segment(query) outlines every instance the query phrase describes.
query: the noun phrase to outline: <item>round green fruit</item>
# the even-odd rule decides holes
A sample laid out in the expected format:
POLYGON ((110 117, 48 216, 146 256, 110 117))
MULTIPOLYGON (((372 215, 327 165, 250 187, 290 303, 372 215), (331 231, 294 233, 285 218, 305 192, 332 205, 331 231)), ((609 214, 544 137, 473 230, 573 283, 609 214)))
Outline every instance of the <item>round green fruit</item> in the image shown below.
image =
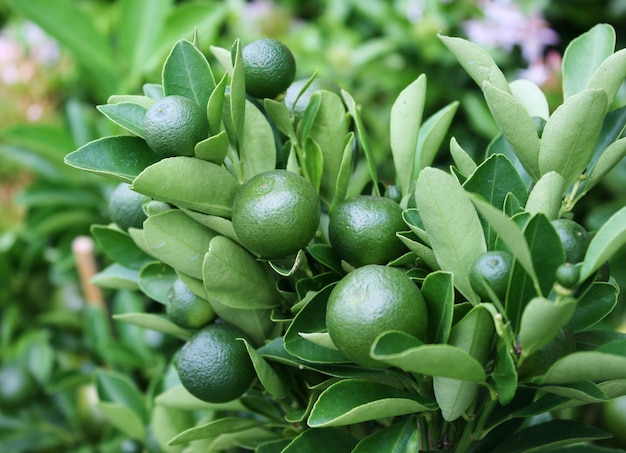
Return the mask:
POLYGON ((501 301, 505 298, 513 262, 513 258, 510 253, 503 251, 489 251, 483 253, 476 258, 470 269, 470 283, 475 292, 484 300, 490 300, 489 293, 486 287, 489 287, 501 301))
POLYGON ((572 220, 566 219, 559 219, 551 221, 560 239, 564 249, 566 257, 566 261, 574 264, 583 261, 590 242, 590 238, 588 233, 584 227, 572 220))

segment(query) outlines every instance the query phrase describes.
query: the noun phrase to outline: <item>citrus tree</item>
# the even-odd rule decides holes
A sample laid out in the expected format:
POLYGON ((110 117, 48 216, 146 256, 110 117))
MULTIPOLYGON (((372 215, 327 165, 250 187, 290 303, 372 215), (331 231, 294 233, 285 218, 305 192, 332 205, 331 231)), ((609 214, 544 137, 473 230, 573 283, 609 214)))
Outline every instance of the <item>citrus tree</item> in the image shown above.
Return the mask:
POLYGON ((140 225, 94 225, 91 232, 113 263, 95 277, 101 285, 131 289, 162 305, 162 312, 128 312, 116 316, 116 320, 176 337, 181 346, 159 386, 153 387, 149 404, 103 390, 107 418, 132 438, 152 436, 165 451, 208 451, 307 452, 329 444, 336 452, 449 451, 552 451, 578 443, 577 451, 604 451, 592 443, 611 435, 572 416, 574 408, 626 395, 626 336, 601 324, 616 306, 619 289, 606 262, 626 243, 626 207, 611 213, 596 231, 585 231, 576 217, 576 206, 626 154, 626 106, 616 105, 615 96, 626 76, 626 52, 615 48, 615 31, 602 23, 569 43, 563 62, 563 102, 551 112, 539 87, 525 80, 509 81, 487 52, 465 39, 440 35, 440 39, 478 85, 500 132, 478 158, 462 148, 462 137, 449 140, 450 167, 433 165, 459 105, 455 101, 426 118, 427 75, 421 75, 398 95, 390 110, 389 158, 395 170, 393 180, 381 179, 360 113, 364 110, 347 91, 307 90, 314 78, 300 87, 299 95, 284 97, 285 77, 293 81, 293 62, 281 45, 283 71, 273 87, 277 62, 274 52, 251 53, 237 40, 230 49, 211 47, 213 66, 192 40, 176 41, 164 64, 160 84, 146 84, 142 95, 114 95, 98 110, 129 133, 91 141, 65 157, 68 165, 115 179, 145 197, 141 203, 145 218, 140 225), (188 112, 159 122, 166 127, 155 142, 153 118, 168 112, 158 106, 173 103, 188 112), (251 57, 269 97, 258 98, 249 90, 251 57), (181 146, 166 140, 175 135, 181 146))

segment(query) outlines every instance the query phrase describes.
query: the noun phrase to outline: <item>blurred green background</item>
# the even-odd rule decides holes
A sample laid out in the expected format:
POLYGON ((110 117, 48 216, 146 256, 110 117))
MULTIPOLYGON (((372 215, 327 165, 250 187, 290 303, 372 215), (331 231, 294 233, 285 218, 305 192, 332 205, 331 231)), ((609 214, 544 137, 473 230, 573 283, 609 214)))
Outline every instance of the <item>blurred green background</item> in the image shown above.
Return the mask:
MULTIPOLYGON (((365 126, 385 177, 390 178, 388 131, 390 105, 402 89, 424 72, 428 79, 427 115, 454 100, 462 102, 450 132, 473 154, 481 154, 498 131, 477 88, 437 38, 437 34, 466 37, 489 50, 509 78, 526 77, 541 86, 555 105, 560 101, 560 61, 567 42, 602 21, 617 29, 617 49, 626 47, 626 3, 622 0, 518 0, 350 0, 340 1, 254 0, 197 1, 151 0, 0 0, 0 452, 69 452, 172 451, 152 429, 161 414, 154 412, 149 399, 172 380, 169 359, 179 344, 158 333, 112 321, 109 314, 159 309, 136 293, 103 289, 102 302, 88 300, 80 281, 71 246, 76 237, 88 236, 91 223, 109 223, 106 200, 114 183, 63 165, 64 155, 99 136, 121 133, 94 109, 112 94, 140 94, 143 83, 160 83, 160 67, 174 41, 197 33, 200 47, 208 57, 211 44, 228 48, 237 37, 245 43, 260 37, 275 37, 289 46, 297 57, 298 78, 317 76, 334 80, 362 105, 365 126), (141 429, 132 430, 105 422, 107 410, 122 406, 144 413, 141 429)), ((575 218, 591 230, 626 203, 626 162, 622 164, 576 208, 575 218)), ((590 423, 609 428, 626 426, 626 400, 589 407, 580 416, 590 423)), ((610 265, 621 286, 626 287, 626 253, 619 254, 610 265)), ((607 327, 626 331, 623 293, 619 309, 607 322, 607 327)), ((626 447, 623 429, 617 429, 614 446, 626 447)), ((95 257, 100 266, 107 264, 96 248, 95 257)), ((620 105, 626 100, 626 89, 617 94, 620 105)), ((443 149, 439 163, 446 164, 447 154, 443 149)))

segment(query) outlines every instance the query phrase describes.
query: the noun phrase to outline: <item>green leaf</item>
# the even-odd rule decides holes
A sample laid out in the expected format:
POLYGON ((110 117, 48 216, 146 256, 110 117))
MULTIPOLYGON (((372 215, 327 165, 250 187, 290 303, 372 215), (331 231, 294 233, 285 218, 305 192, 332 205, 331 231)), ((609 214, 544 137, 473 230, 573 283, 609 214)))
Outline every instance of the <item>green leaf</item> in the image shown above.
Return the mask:
POLYGON ((390 127, 390 142, 394 165, 396 172, 396 178, 400 186, 403 195, 408 194, 415 179, 414 171, 415 167, 421 168, 421 162, 416 162, 418 136, 421 124, 426 96, 426 89, 427 81, 426 76, 422 74, 399 94, 394 103, 391 110, 390 127))
POLYGON ((224 417, 189 429, 179 434, 170 441, 168 445, 181 445, 195 440, 209 438, 214 438, 223 434, 234 433, 264 426, 262 422, 251 419, 231 417, 224 417))
POLYGON ((196 144, 194 150, 194 154, 197 158, 211 162, 217 165, 222 165, 227 154, 228 154, 230 143, 229 145, 228 137, 225 131, 222 131, 217 134, 210 137, 196 144))
POLYGON ((239 400, 235 400, 230 402, 216 404, 203 401, 193 396, 186 390, 181 383, 172 387, 156 396, 155 403, 170 408, 182 409, 190 411, 222 410, 223 411, 242 411, 245 409, 239 400))
POLYGON ((238 244, 223 236, 216 236, 209 242, 202 266, 202 276, 205 288, 210 298, 218 301, 222 304, 233 308, 250 310, 277 307, 280 303, 280 297, 276 291, 274 279, 265 267, 259 262, 246 250, 238 244))
POLYGON ((174 282, 177 278, 176 272, 171 267, 167 266, 160 262, 153 262, 141 269, 139 277, 139 288, 145 295, 154 300, 163 304, 168 303, 168 294, 174 282))
POLYGON ((320 445, 325 445, 330 446, 337 451, 347 452, 352 450, 357 444, 357 440, 344 431, 331 428, 322 428, 318 429, 309 429, 304 431, 295 438, 281 453, 319 453, 320 445))
POLYGON ((65 156, 65 163, 73 167, 98 174, 111 177, 117 180, 130 183, 147 167, 158 161, 158 157, 148 146, 144 140, 138 137, 126 136, 111 136, 92 141, 65 156))
POLYGON ((432 165, 439 150, 447 134, 460 102, 456 101, 447 105, 428 118, 422 125, 419 132, 417 147, 414 177, 416 177, 421 169, 426 167, 432 165))
POLYGON ((196 278, 201 279, 203 275, 202 266, 205 254, 209 249, 209 244, 216 234, 196 222, 179 210, 171 210, 149 217, 144 223, 144 236, 147 245, 155 257, 177 270, 196 278))
POLYGON ((568 322, 571 319, 576 308, 576 299, 571 298, 558 303, 548 299, 539 297, 534 297, 526 306, 522 315, 519 335, 522 347, 522 359, 526 358, 534 352, 547 345, 568 322))
POLYGON ((263 102, 265 110, 276 128, 281 132, 291 139, 295 138, 296 134, 292 123, 289 111, 284 102, 280 102, 266 97, 263 102))
POLYGON ((450 149, 451 155, 456 166, 462 174, 468 176, 473 173, 477 166, 477 165, 469 154, 462 148, 454 137, 450 140, 450 149))
POLYGON ((565 180, 566 187, 570 186, 580 175, 590 162, 600 133, 608 105, 606 93, 602 90, 585 90, 570 97, 554 111, 544 127, 539 154, 539 169, 542 175, 551 171, 555 171, 562 175, 565 180))
POLYGON ((399 331, 389 331, 379 336, 372 346, 372 357, 408 372, 433 376, 439 376, 466 381, 483 382, 486 378, 483 366, 463 348, 446 344, 423 344, 414 337, 399 331))
POLYGON ((607 95, 609 105, 611 104, 616 94, 624 81, 626 77, 626 49, 621 49, 606 58, 600 65, 594 73, 588 83, 588 88, 593 89, 603 89, 607 95))
POLYGON ((276 147, 273 130, 270 124, 263 113, 251 102, 246 99, 245 106, 243 137, 243 141, 239 147, 239 156, 243 164, 245 178, 249 179, 255 175, 263 172, 273 170, 276 165, 276 147))
POLYGON ((523 105, 509 93, 486 82, 483 86, 483 92, 488 105, 501 131, 517 157, 528 173, 536 180, 540 177, 540 142, 534 122, 523 105))
POLYGON ((456 179, 443 171, 435 168, 428 167, 420 172, 415 191, 416 205, 428 236, 433 251, 442 270, 454 273, 454 285, 470 302, 478 299, 469 282, 469 270, 475 258, 486 250, 484 233, 477 213, 463 188, 456 179))
POLYGON ((110 120, 132 133, 144 139, 144 131, 143 124, 145 115, 148 108, 137 103, 131 102, 120 102, 112 104, 108 104, 96 106, 96 108, 110 120))
MULTIPOLYGON (((449 344, 465 351, 481 365, 485 364, 489 354, 495 332, 492 316, 484 306, 478 304, 468 312, 451 330, 449 344)), ((445 421, 454 421, 466 412, 478 394, 479 386, 476 382, 445 377, 435 376, 433 380, 433 387, 435 396, 445 421)))
POLYGON ((146 431, 142 420, 134 411, 122 404, 103 402, 99 402, 95 404, 97 408, 107 420, 110 424, 121 431, 130 438, 141 441, 144 439, 146 431))
POLYGON ((264 344, 266 340, 273 338, 281 332, 282 325, 273 321, 271 317, 272 313, 272 309, 241 309, 230 307, 211 297, 208 298, 209 303, 217 315, 226 322, 235 326, 242 330, 247 336, 256 346, 264 344))
POLYGON ((415 452, 419 451, 420 437, 415 416, 410 416, 378 431, 368 435, 359 442, 352 453, 388 453, 415 452))
POLYGON ((313 407, 306 423, 311 427, 316 428, 349 425, 377 419, 433 410, 437 406, 432 402, 424 399, 413 393, 409 393, 377 382, 357 379, 344 379, 332 385, 322 392, 313 407))
POLYGON ((446 46, 453 54, 465 70, 478 86, 482 88, 485 82, 507 93, 510 92, 509 85, 503 73, 498 67, 493 59, 486 51, 470 41, 460 38, 443 36, 439 35, 440 38, 446 46))
POLYGON ((492 450, 492 453, 524 453, 544 451, 548 447, 558 447, 588 441, 603 439, 611 436, 608 433, 582 423, 576 420, 552 420, 547 422, 531 426, 521 430, 511 435, 502 443, 492 450))
POLYGON ((260 383, 267 392, 275 399, 285 399, 288 395, 288 389, 286 385, 283 381, 278 371, 254 349, 252 345, 247 341, 243 340, 246 346, 249 355, 251 359, 260 383))
POLYGON ((581 281, 589 277, 626 244, 626 207, 623 207, 609 218, 600 228, 593 237, 587 250, 581 270, 581 281))
POLYGON ((139 420, 143 422, 147 422, 147 409, 142 394, 134 382, 127 376, 118 372, 104 369, 97 369, 95 372, 95 382, 98 392, 101 401, 115 403, 126 407, 138 416, 139 420))
POLYGON ((618 302, 618 296, 619 290, 617 286, 611 283, 601 282, 594 282, 579 299, 576 310, 570 321, 569 326, 576 332, 586 330, 595 325, 611 313, 618 302))
POLYGON ((585 180, 584 193, 586 193, 597 184, 602 181, 605 176, 626 156, 626 137, 618 140, 610 144, 602 153, 594 164, 586 181, 585 180))
POLYGON ((154 437, 163 451, 169 453, 183 453, 183 447, 167 447, 167 442, 177 434, 193 426, 195 422, 194 413, 190 411, 168 407, 163 405, 155 404, 152 410, 150 423, 151 433, 154 437))
POLYGON ((235 192, 239 186, 235 178, 225 169, 211 162, 205 161, 191 157, 178 156, 164 159, 148 167, 135 178, 132 188, 138 192, 167 203, 173 204, 179 207, 198 211, 202 213, 230 218, 235 192), (175 179, 171 175, 176 175, 175 179))
POLYGON ((565 255, 559 237, 549 219, 544 214, 537 214, 528 221, 524 229, 524 235, 532 257, 533 268, 537 277, 541 294, 546 295, 552 290, 555 278, 557 268, 565 262, 565 255))
POLYGON ((198 48, 191 42, 187 40, 180 40, 173 47, 165 62, 163 69, 163 88, 166 96, 174 95, 178 95, 186 97, 194 101, 204 110, 207 106, 210 95, 216 84, 212 71, 206 58, 198 48))
POLYGON ((566 99, 587 89, 597 70, 606 59, 613 54, 615 46, 615 32, 612 26, 608 24, 598 24, 589 30, 571 41, 568 45, 564 53, 562 66, 563 76, 563 86, 564 98, 566 99))
POLYGON ((114 261, 128 268, 139 270, 154 259, 137 247, 130 236, 117 228, 100 225, 92 225, 90 232, 106 255, 114 261))
MULTIPOLYGON (((147 109, 156 102, 153 98, 147 96, 141 95, 111 95, 107 100, 107 104, 131 103, 139 105, 147 109)), ((98 106, 95 107, 98 108, 98 106)))
POLYGON ((337 176, 336 186, 334 193, 335 195, 331 206, 328 212, 331 212, 337 204, 345 199, 348 191, 351 180, 351 175, 354 152, 355 138, 354 133, 350 132, 346 137, 346 141, 342 156, 342 158, 337 176))
POLYGON ((496 346, 497 352, 495 368, 491 376, 493 378, 497 392, 498 400, 501 405, 505 406, 511 402, 515 396, 518 383, 518 378, 515 364, 510 351, 510 344, 502 337, 498 337, 496 346))
POLYGON ((447 343, 452 325, 454 306, 454 295, 453 274, 448 272, 436 271, 428 274, 422 284, 421 290, 427 305, 427 310, 429 314, 428 338, 430 343, 447 343))
POLYGON ((139 271, 125 267, 117 263, 113 263, 94 275, 91 280, 91 283, 104 288, 117 289, 125 289, 134 290, 138 288, 138 283, 139 271))
POLYGON ((128 323, 136 326, 174 336, 175 337, 181 340, 186 341, 190 339, 192 335, 192 333, 179 327, 170 320, 167 316, 149 313, 125 313, 113 315, 113 319, 128 323))
POLYGON ((221 235, 233 240, 237 242, 238 240, 232 226, 232 222, 228 219, 222 217, 205 214, 185 209, 180 209, 186 214, 194 220, 199 223, 221 235))
POLYGON ((601 390, 599 386, 590 381, 564 385, 547 385, 541 386, 541 390, 545 392, 565 397, 565 398, 583 402, 586 403, 599 403, 608 401, 609 399, 605 393, 601 390))
POLYGON ((171 0, 125 0, 120 2, 117 32, 120 52, 128 72, 126 75, 128 82, 127 86, 133 86, 138 82, 146 69, 146 62, 152 58, 156 50, 167 17, 173 5, 171 0))
POLYGON ((209 126, 209 131, 211 135, 215 135, 221 132, 222 120, 224 109, 225 90, 228 80, 227 74, 224 74, 223 76, 212 92, 209 98, 207 108, 207 115, 209 126))
POLYGON ((536 183, 530 193, 524 209, 532 215, 540 213, 544 215, 550 220, 554 220, 558 218, 563 201, 563 196, 566 190, 565 181, 561 175, 555 171, 551 171, 542 175, 536 183))
POLYGON ((549 118, 549 106, 545 95, 539 87, 534 83, 528 80, 522 79, 511 82, 509 86, 512 94, 520 104, 524 106, 528 114, 531 118, 536 117, 546 120, 549 118))
POLYGON ((246 97, 245 80, 242 56, 241 55, 241 45, 239 40, 236 40, 230 53, 235 56, 233 70, 232 70, 229 99, 230 114, 235 134, 235 138, 238 143, 239 147, 245 146, 242 142, 244 138, 245 119, 246 107, 246 97))

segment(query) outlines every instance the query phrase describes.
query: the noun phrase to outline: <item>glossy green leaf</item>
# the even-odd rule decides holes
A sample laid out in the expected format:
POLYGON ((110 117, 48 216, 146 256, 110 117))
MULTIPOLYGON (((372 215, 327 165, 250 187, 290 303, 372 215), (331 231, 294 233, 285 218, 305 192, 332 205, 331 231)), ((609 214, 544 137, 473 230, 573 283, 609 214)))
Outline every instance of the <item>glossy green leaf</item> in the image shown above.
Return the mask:
POLYGON ((416 177, 421 169, 431 165, 434 161, 437 153, 447 135, 448 131, 459 105, 460 104, 456 101, 447 105, 425 120, 419 131, 416 153, 414 178, 416 177))
MULTIPOLYGON (((155 103, 155 99, 144 95, 111 95, 107 100, 107 104, 131 103, 139 105, 147 109, 155 103)), ((98 108, 98 106, 95 107, 98 108)))
POLYGON ((531 81, 523 79, 512 81, 510 84, 511 93, 515 98, 526 110, 530 117, 538 117, 547 120, 549 117, 550 112, 547 99, 541 88, 531 81))
POLYGON ((419 214, 427 232, 432 249, 442 270, 455 274, 454 285, 462 294, 470 300, 476 301, 477 297, 469 282, 469 270, 475 258, 486 250, 486 246, 484 234, 478 215, 465 191, 455 178, 441 170, 434 168, 428 167, 421 171, 417 181, 415 193, 416 203, 419 214))
POLYGON ((245 118, 243 132, 243 143, 240 143, 239 150, 239 156, 243 164, 245 178, 248 179, 259 173, 272 170, 276 167, 276 147, 273 130, 270 124, 263 113, 251 102, 246 100, 245 105, 245 118))
POLYGON ((246 97, 245 80, 242 56, 241 55, 241 44, 239 40, 235 40, 230 55, 234 55, 234 63, 231 77, 230 92, 227 98, 229 101, 230 115, 236 139, 239 147, 243 146, 246 108, 246 97))
POLYGON ((178 41, 173 47, 163 66, 163 88, 166 96, 174 95, 178 95, 186 97, 194 101, 204 110, 207 106, 210 95, 216 84, 212 71, 206 58, 202 53, 192 42, 183 39, 178 41))
POLYGON ((138 289, 138 285, 139 271, 125 267, 117 263, 113 263, 97 273, 91 278, 91 283, 101 287, 119 290, 120 289, 126 289, 133 290, 138 289))
POLYGON ((218 301, 222 304, 233 308, 250 310, 271 308, 280 304, 280 297, 276 291, 274 281, 267 269, 246 250, 238 244, 223 236, 216 236, 210 240, 202 265, 202 276, 205 287, 210 298, 218 301))
POLYGON ((318 292, 312 295, 308 302, 297 314, 287 329, 284 338, 284 347, 287 352, 300 359, 314 363, 344 363, 349 361, 344 355, 335 348, 328 348, 307 340, 302 334, 322 332, 326 332, 326 309, 328 297, 334 286, 328 285, 318 292))
POLYGON ((211 162, 218 165, 222 165, 229 150, 229 143, 227 135, 225 131, 222 131, 217 134, 210 137, 196 144, 194 150, 194 154, 197 158, 211 162))
POLYGON ((314 405, 307 421, 307 425, 314 428, 349 425, 371 420, 433 410, 436 408, 435 404, 415 394, 400 390, 374 381, 362 380, 344 379, 333 384, 321 393, 314 405))
POLYGON ((144 133, 143 123, 147 108, 145 106, 132 102, 119 102, 119 103, 99 105, 95 107, 110 120, 137 136, 144 138, 144 133))
POLYGON ((127 313, 123 314, 112 315, 114 319, 140 327, 147 329, 157 331, 169 335, 171 335, 181 340, 186 341, 190 339, 192 335, 192 333, 179 327, 175 324, 166 316, 150 313, 127 313))
POLYGON ((223 417, 189 429, 179 434, 170 441, 168 445, 178 445, 187 443, 198 439, 213 438, 223 434, 239 432, 253 428, 263 427, 262 422, 252 419, 229 417, 223 417))
POLYGON ((608 24, 597 24, 589 30, 571 41, 568 45, 564 53, 562 66, 563 76, 563 90, 565 99, 577 94, 588 88, 589 84, 597 70, 606 59, 613 54, 615 46, 615 32, 612 26, 608 24))
POLYGON ((586 90, 570 97, 554 111, 544 127, 539 155, 539 169, 542 175, 554 170, 564 177, 566 188, 570 186, 580 175, 590 162, 597 142, 608 107, 606 93, 601 90, 586 90))
POLYGON ((202 265, 205 253, 209 250, 209 244, 216 234, 196 222, 179 210, 171 210, 149 217, 144 223, 144 237, 148 246, 155 257, 177 270, 196 278, 202 279, 202 265))
POLYGON ((400 185, 403 194, 408 194, 415 179, 414 170, 416 166, 421 167, 421 162, 416 162, 418 138, 425 102, 427 81, 426 76, 422 74, 402 91, 395 100, 391 110, 390 127, 390 141, 394 165, 396 172, 396 178, 400 185))
POLYGON ((566 398, 587 403, 599 403, 609 401, 607 395, 601 390, 599 386, 590 381, 583 382, 585 381, 566 385, 547 385, 541 386, 541 390, 545 392, 565 397, 566 398))
POLYGON ((396 235, 404 245, 420 259, 427 266, 434 271, 441 270, 433 251, 431 248, 416 240, 415 240, 414 236, 404 232, 398 232, 396 235))
POLYGON ((288 389, 277 370, 264 358, 256 351, 251 344, 244 340, 248 353, 251 359, 260 383, 267 392, 274 398, 279 399, 285 399, 288 395, 288 389))
POLYGON ((145 83, 143 86, 144 95, 151 99, 155 100, 154 101, 162 99, 165 96, 163 92, 163 88, 161 84, 145 83))
POLYGON ((483 49, 477 45, 467 40, 461 38, 442 36, 440 34, 440 38, 446 46, 453 54, 465 70, 478 86, 482 88, 484 83, 487 82, 495 87, 508 93, 509 91, 509 85, 504 75, 490 55, 483 49))
POLYGON ((536 183, 530 193, 524 209, 532 215, 540 213, 544 215, 550 220, 554 220, 558 218, 563 201, 563 196, 566 190, 565 181, 561 175, 555 171, 551 171, 542 175, 536 183))
POLYGON ((328 428, 309 429, 304 431, 295 438, 281 453, 318 453, 321 445, 331 446, 338 451, 352 451, 358 441, 343 430, 328 428))
POLYGON ((165 305, 168 301, 168 294, 174 282, 177 278, 176 272, 171 267, 167 266, 160 262, 153 262, 141 269, 139 277, 139 288, 146 296, 165 305))
POLYGON ((126 407, 136 414, 142 422, 147 422, 147 409, 141 392, 135 383, 127 376, 116 371, 101 369, 95 370, 95 382, 98 392, 101 401, 115 403, 126 407))
POLYGON ((227 74, 224 74, 212 92, 209 98, 207 108, 207 115, 209 126, 209 131, 210 135, 215 135, 221 132, 222 120, 224 109, 225 90, 228 80, 227 74))
POLYGON ((395 453, 418 451, 420 443, 420 437, 415 416, 410 416, 363 438, 351 453, 395 453))
POLYGON ((167 203, 208 214, 226 217, 230 216, 235 193, 238 187, 236 179, 225 169, 213 163, 190 157, 179 156, 161 160, 157 163, 148 167, 135 178, 132 188, 138 192, 167 203), (177 175, 173 179, 172 175, 177 175))
POLYGON ((139 270, 144 266, 154 259, 136 246, 134 242, 130 236, 117 228, 110 227, 102 225, 92 225, 90 232, 106 255, 114 261, 128 268, 139 270))
MULTIPOLYGON (((319 169, 319 162, 323 165, 322 170, 317 173, 320 180, 319 191, 322 198, 329 205, 333 200, 338 177, 346 145, 345 141, 349 131, 348 127, 349 121, 343 102, 339 96, 331 92, 322 90, 313 94, 312 99, 319 96, 320 104, 309 134, 319 148, 321 159, 315 155, 315 168, 319 169)), ((306 147, 308 140, 302 138, 303 143, 306 147)))
POLYGON ((497 352, 495 368, 491 376, 494 381, 497 393, 499 403, 504 406, 508 405, 514 398, 517 390, 518 380, 518 376, 516 370, 516 366, 511 353, 509 344, 505 341, 503 337, 498 337, 496 345, 497 352))
POLYGON ((569 326, 576 332, 586 330, 595 325, 611 313, 615 307, 618 301, 618 294, 619 290, 617 286, 611 283, 601 282, 594 282, 579 299, 576 310, 570 321, 569 326))
MULTIPOLYGON (((450 333, 449 344, 465 351, 484 367, 489 354, 495 332, 492 316, 483 306, 477 305, 468 312, 458 323, 454 325, 450 333)), ((449 421, 455 420, 464 414, 470 406, 478 394, 479 386, 476 382, 445 377, 435 376, 433 380, 433 386, 435 397, 442 413, 444 420, 449 421)))
POLYGON ((530 249, 522 231, 518 225, 501 211, 485 201, 475 196, 470 196, 472 201, 482 216, 484 216, 497 233, 499 237, 509 249, 515 258, 522 266, 536 284, 538 289, 538 280, 535 273, 530 249))
POLYGON ((559 237, 549 219, 544 214, 537 214, 530 219, 524 228, 524 235, 531 253, 533 266, 542 295, 548 295, 552 289, 555 280, 556 270, 559 266, 565 262, 565 255, 559 237))
POLYGON ((129 408, 123 404, 104 402, 99 402, 95 404, 97 408, 110 424, 122 432, 129 437, 140 441, 144 439, 146 431, 143 422, 139 416, 129 408))
POLYGON ((597 428, 585 424, 576 420, 562 420, 556 419, 525 428, 507 437, 505 441, 492 450, 492 453, 516 453, 542 451, 550 447, 558 447, 561 451, 563 446, 582 442, 603 439, 611 436, 609 434, 597 428))
POLYGON ((429 314, 428 339, 429 343, 447 343, 452 325, 454 306, 454 295, 453 274, 448 272, 436 271, 431 273, 424 279, 421 289, 427 306, 427 310, 429 314))
POLYGON ((276 128, 281 132, 291 139, 295 138, 296 134, 291 119, 289 111, 284 102, 280 102, 266 97, 263 102, 265 110, 276 128))
POLYGON ((610 258, 626 244, 626 206, 611 216, 600 228, 593 237, 587 250, 581 270, 581 280, 588 278, 610 258))
POLYGON ((622 138, 610 144, 601 154, 593 166, 589 176, 585 182, 584 191, 586 194, 592 188, 604 179, 604 178, 626 155, 626 138, 622 138))
POLYGON ((92 141, 65 156, 65 163, 76 168, 106 176, 125 182, 132 183, 133 179, 147 167, 158 161, 158 157, 148 146, 144 140, 138 137, 126 136, 111 136, 92 141))
POLYGON ((338 173, 334 194, 334 198, 331 206, 329 212, 333 210, 335 206, 346 198, 351 180, 353 159, 354 155, 355 137, 353 132, 350 132, 346 137, 346 141, 338 173))
POLYGON ((593 89, 601 89, 605 91, 610 105, 614 97, 626 78, 626 49, 621 49, 606 58, 600 65, 591 77, 588 84, 588 88, 593 89))
POLYGON ((466 381, 483 382, 486 378, 483 366, 463 348, 446 344, 423 344, 414 337, 399 331, 389 331, 378 337, 372 346, 371 357, 408 372, 433 376, 439 376, 466 381))
POLYGON ((477 166, 477 165, 472 158, 460 145, 454 137, 450 140, 450 152, 453 160, 456 166, 460 171, 464 175, 468 176, 473 173, 477 166))
POLYGON ((571 319, 576 308, 576 299, 570 298, 562 301, 558 303, 545 298, 537 297, 531 300, 526 306, 522 315, 519 335, 522 347, 522 359, 527 357, 536 351, 547 345, 568 322, 571 319))
POLYGON ((515 98, 511 94, 486 82, 483 87, 483 92, 488 105, 505 138, 526 170, 535 180, 539 178, 541 167, 539 163, 540 149, 540 142, 534 122, 524 106, 515 98))
POLYGON ((238 240, 232 226, 232 222, 228 219, 221 217, 202 213, 185 209, 181 209, 183 212, 197 222, 221 235, 233 240, 233 241, 238 242, 238 240))

